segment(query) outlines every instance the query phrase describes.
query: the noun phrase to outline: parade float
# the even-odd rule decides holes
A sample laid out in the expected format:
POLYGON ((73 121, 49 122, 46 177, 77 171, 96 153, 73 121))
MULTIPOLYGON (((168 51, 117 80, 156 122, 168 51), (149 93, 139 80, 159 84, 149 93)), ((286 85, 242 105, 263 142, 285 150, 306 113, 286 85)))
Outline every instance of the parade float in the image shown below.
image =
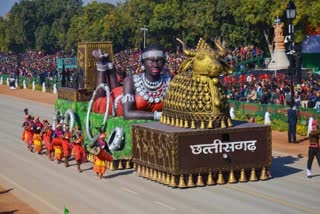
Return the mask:
POLYGON ((164 108, 159 122, 148 120, 126 120, 114 114, 114 104, 110 103, 110 90, 107 84, 96 84, 96 80, 99 76, 94 59, 90 53, 95 49, 101 49, 108 53, 112 53, 112 43, 79 43, 78 52, 79 68, 84 70, 84 89, 78 89, 61 88, 58 92, 58 98, 55 105, 56 113, 55 118, 63 118, 64 122, 69 122, 74 126, 78 126, 85 130, 84 135, 89 153, 88 158, 92 160, 89 144, 95 141, 102 129, 107 133, 108 142, 113 152, 114 161, 108 164, 111 170, 134 167, 139 176, 173 187, 182 188, 220 184, 264 180, 268 179, 268 171, 271 167, 272 155, 271 126, 231 120, 229 113, 229 107, 223 87, 218 80, 221 74, 228 75, 232 73, 232 69, 221 60, 224 50, 221 44, 215 40, 216 49, 212 49, 204 40, 200 39, 197 48, 193 50, 188 49, 182 41, 178 40, 183 46, 183 51, 188 58, 183 62, 178 73, 170 83, 164 102, 164 108), (96 98, 96 92, 101 88, 105 91, 107 108, 104 114, 91 113, 93 103, 96 98))
POLYGON ((83 75, 83 88, 60 87, 58 91, 58 98, 55 103, 55 113, 53 121, 53 126, 60 121, 68 123, 71 128, 76 127, 82 128, 85 141, 85 148, 89 151, 87 157, 89 161, 93 161, 93 155, 94 155, 90 146, 98 137, 101 131, 106 132, 108 142, 113 151, 114 162, 108 163, 109 170, 114 170, 127 168, 132 168, 132 164, 131 160, 132 156, 132 149, 130 129, 132 124, 149 122, 145 120, 125 120, 121 117, 115 117, 114 112, 109 115, 109 108, 111 112, 112 106, 108 105, 105 114, 100 114, 92 112, 93 103, 96 98, 97 91, 100 89, 104 90, 106 99, 110 98, 110 90, 107 84, 103 83, 96 84, 101 81, 101 77, 97 74, 95 58, 92 55, 92 51, 96 49, 100 49, 110 54, 111 60, 113 57, 112 42, 87 42, 83 43, 79 43, 77 56, 78 64, 78 69, 83 75))

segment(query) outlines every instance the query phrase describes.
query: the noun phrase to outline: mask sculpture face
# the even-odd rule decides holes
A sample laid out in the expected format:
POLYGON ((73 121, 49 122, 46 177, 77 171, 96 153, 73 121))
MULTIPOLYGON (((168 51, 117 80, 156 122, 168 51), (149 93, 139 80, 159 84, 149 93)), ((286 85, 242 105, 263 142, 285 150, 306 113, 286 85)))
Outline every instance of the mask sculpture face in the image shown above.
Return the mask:
POLYGON ((155 77, 155 78, 161 75, 161 72, 164 66, 165 62, 164 54, 162 50, 155 49, 151 49, 142 53, 142 57, 141 55, 143 65, 146 71, 146 74, 151 77, 155 77))

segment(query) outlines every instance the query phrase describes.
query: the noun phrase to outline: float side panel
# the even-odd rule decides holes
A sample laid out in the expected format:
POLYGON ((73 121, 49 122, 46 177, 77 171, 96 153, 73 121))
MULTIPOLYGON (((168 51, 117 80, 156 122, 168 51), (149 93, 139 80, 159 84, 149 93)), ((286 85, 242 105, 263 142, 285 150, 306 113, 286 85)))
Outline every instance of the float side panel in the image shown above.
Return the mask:
POLYGON ((209 169, 214 172, 246 169, 267 167, 271 167, 272 154, 271 127, 255 127, 247 130, 239 129, 226 129, 213 131, 204 135, 193 133, 184 134, 179 136, 178 157, 178 174, 205 172, 209 169))
POLYGON ((156 126, 153 124, 138 124, 132 126, 133 158, 133 162, 175 175, 181 174, 198 173, 202 172, 207 173, 210 171, 225 171, 256 168, 267 167, 271 166, 272 155, 271 126, 254 126, 237 128, 235 127, 225 129, 207 130, 177 129, 179 128, 170 129, 166 126, 161 124, 156 126), (220 148, 229 148, 230 142, 236 142, 237 148, 232 153, 232 148, 228 149, 231 151, 215 153, 213 149, 209 150, 215 140, 220 140, 222 144, 226 144, 220 148), (201 149, 207 148, 206 153, 194 154, 190 146, 197 146, 204 145, 201 149), (254 141, 254 150, 250 151, 248 147, 250 143, 242 144, 238 142, 247 142, 254 141), (223 159, 223 154, 227 154, 228 159, 223 159))

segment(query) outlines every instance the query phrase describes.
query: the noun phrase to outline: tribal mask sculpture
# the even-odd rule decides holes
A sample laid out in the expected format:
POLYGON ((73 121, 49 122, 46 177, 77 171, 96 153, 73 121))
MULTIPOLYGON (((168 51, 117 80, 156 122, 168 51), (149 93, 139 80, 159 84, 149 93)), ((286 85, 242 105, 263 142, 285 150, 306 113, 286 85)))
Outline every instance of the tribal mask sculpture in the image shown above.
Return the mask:
POLYGON ((164 102, 164 106, 161 121, 162 123, 186 128, 223 128, 232 125, 229 113, 229 107, 223 87, 219 82, 219 77, 222 73, 228 75, 232 73, 232 68, 223 62, 222 58, 225 53, 223 46, 217 41, 214 42, 218 50, 213 49, 201 38, 198 43, 197 47, 195 51, 188 49, 184 43, 179 39, 177 39, 183 46, 183 51, 188 58, 181 64, 179 72, 171 82, 164 102))

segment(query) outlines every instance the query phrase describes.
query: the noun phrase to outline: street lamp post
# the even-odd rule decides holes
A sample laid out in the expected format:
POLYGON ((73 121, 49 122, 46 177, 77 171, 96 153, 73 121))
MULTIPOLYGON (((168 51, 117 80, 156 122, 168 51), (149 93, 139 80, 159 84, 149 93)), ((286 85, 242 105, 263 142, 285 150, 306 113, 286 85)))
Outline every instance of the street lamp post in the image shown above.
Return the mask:
POLYGON ((142 29, 140 30, 144 32, 144 47, 143 45, 144 49, 146 45, 146 31, 148 31, 148 28, 146 28, 145 24, 143 28, 139 28, 142 29))
POLYGON ((291 73, 291 87, 290 85, 291 91, 291 103, 293 106, 294 102, 294 80, 295 70, 293 64, 294 56, 294 44, 293 39, 294 27, 292 22, 296 17, 296 7, 293 1, 291 0, 290 0, 286 8, 286 16, 288 20, 289 23, 288 30, 289 35, 288 40, 289 45, 288 47, 289 51, 288 54, 290 58, 289 63, 290 61, 289 70, 291 73))

